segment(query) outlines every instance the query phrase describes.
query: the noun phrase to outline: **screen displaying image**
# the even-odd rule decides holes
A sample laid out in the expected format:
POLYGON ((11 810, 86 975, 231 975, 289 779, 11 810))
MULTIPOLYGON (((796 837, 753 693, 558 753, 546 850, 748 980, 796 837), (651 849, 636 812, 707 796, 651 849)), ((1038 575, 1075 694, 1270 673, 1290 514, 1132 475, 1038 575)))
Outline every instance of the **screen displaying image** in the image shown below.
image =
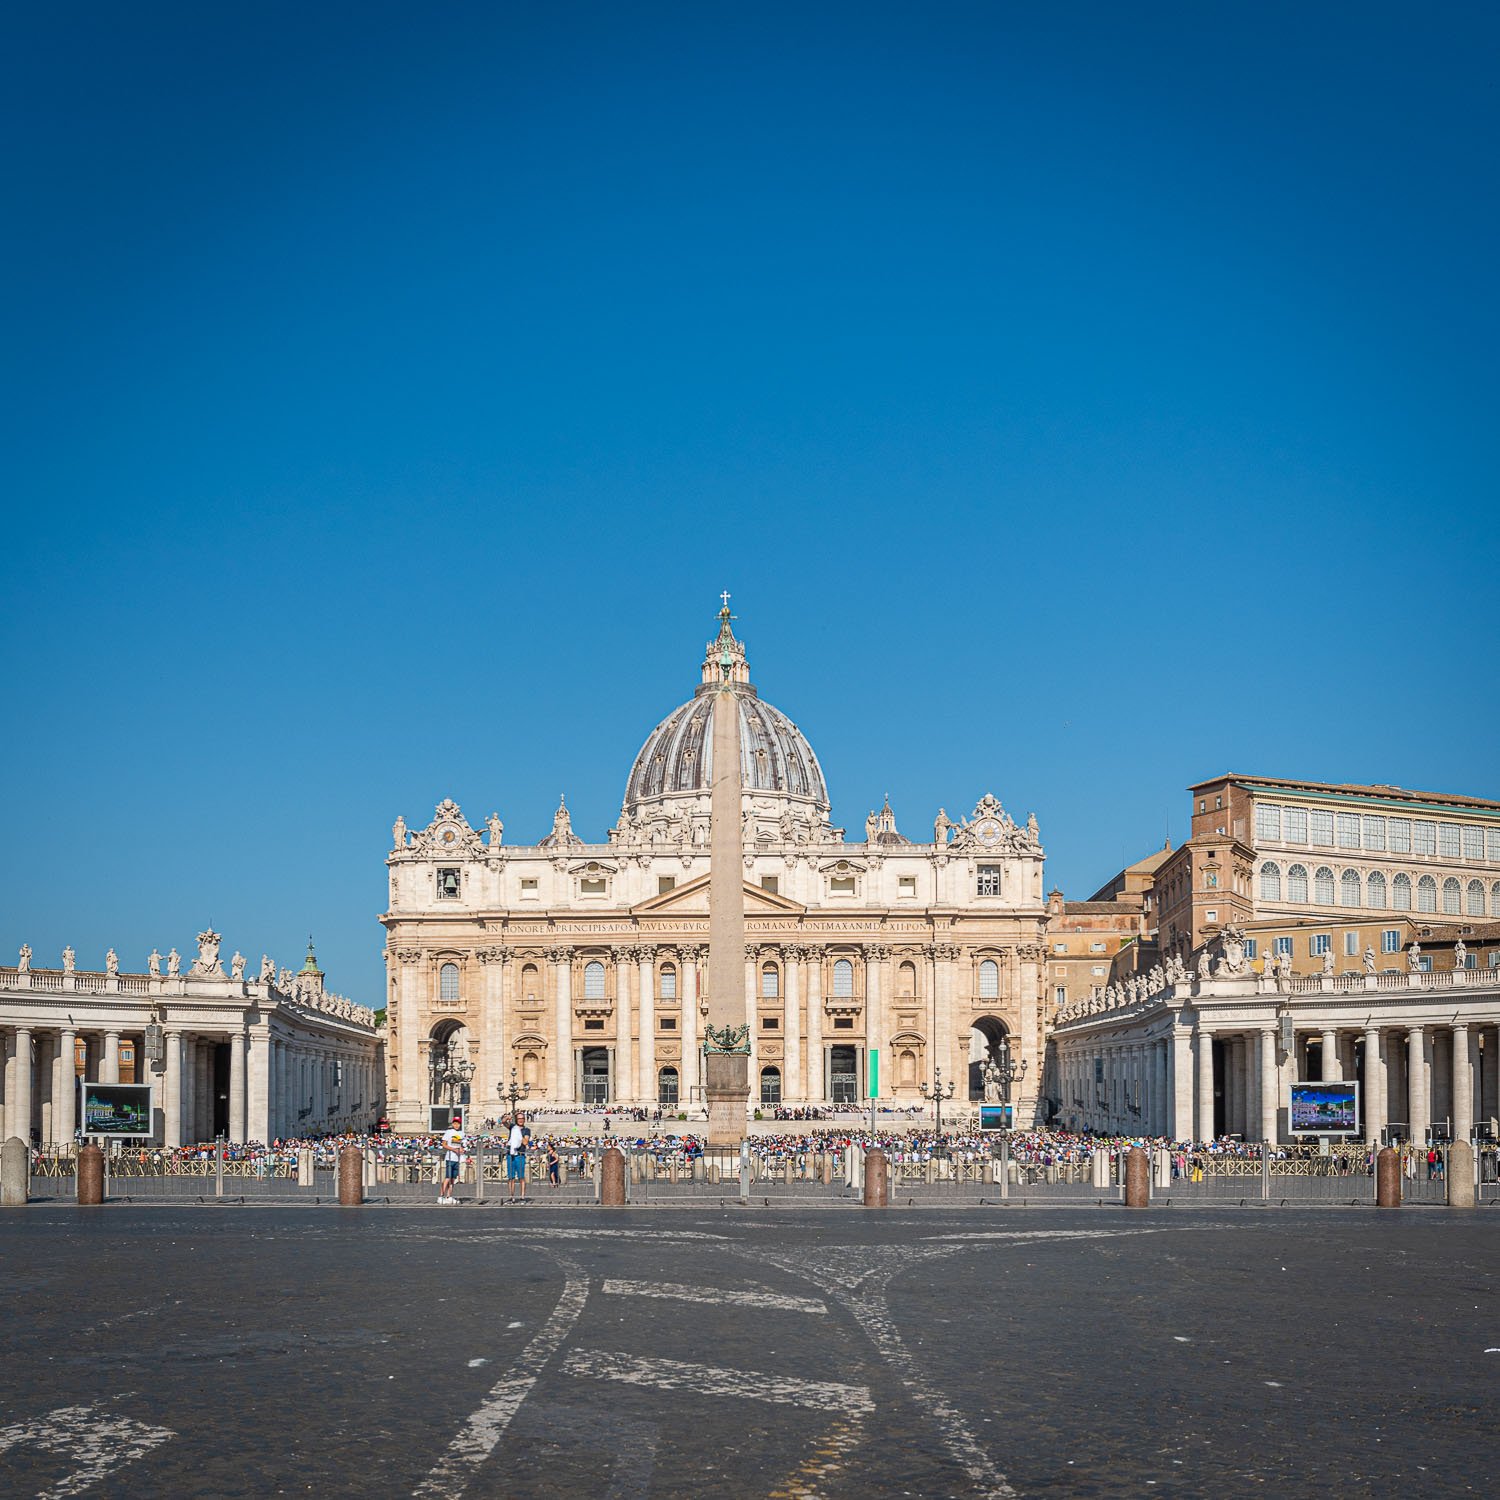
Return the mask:
POLYGON ((113 1084, 85 1082, 80 1085, 83 1091, 82 1130, 87 1135, 118 1137, 149 1137, 153 1136, 151 1086, 147 1084, 113 1084))
POLYGON ((981 1104, 979 1110, 981 1131, 995 1131, 1007 1129, 1011 1123, 1011 1112, 1012 1106, 1004 1104, 981 1104))
POLYGON ((1357 1134, 1359 1130, 1358 1084, 1353 1082, 1295 1082, 1291 1084, 1290 1127, 1292 1132, 1323 1135, 1342 1134, 1357 1134))

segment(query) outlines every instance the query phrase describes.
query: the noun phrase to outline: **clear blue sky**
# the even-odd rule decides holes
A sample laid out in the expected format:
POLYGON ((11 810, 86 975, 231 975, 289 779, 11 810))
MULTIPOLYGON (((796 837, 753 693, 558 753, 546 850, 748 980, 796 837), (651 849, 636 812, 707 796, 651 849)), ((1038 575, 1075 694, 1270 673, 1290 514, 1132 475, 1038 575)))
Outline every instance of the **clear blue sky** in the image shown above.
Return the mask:
POLYGON ((808 732, 851 832, 886 791, 913 835, 993 789, 1017 818, 1038 813, 1053 881, 1079 896, 1186 824, 1186 783, 1228 769, 1500 795, 1495 618, 1498 11, 1488 5, 861 5, 12 6, 0 59, 7 229, 0 241, 5 529, 2 945, 97 966, 112 943, 128 968, 213 921, 232 948, 294 964, 310 928, 333 986, 379 1003, 385 854, 394 815, 421 826, 444 795, 533 841, 565 790, 582 834, 602 838, 646 732, 691 691, 720 588, 730 588, 758 686, 808 732))

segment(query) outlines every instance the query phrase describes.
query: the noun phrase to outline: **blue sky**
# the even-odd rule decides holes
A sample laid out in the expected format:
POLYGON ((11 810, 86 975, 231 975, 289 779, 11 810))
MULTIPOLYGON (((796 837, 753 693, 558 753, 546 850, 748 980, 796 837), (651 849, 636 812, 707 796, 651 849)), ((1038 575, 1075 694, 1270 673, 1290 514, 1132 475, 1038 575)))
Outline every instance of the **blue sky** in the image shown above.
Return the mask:
POLYGON ((994 792, 1018 818, 1038 813, 1053 881, 1079 896, 1186 824, 1186 783, 1226 769, 1499 795, 1492 548, 1496 484, 1497 14, 1491 5, 880 6, 79 6, 11 9, 0 64, 9 229, 0 239, 8 723, 0 748, 10 839, 0 883, 0 948, 139 963, 212 920, 232 947, 294 963, 310 928, 332 985, 378 1004, 388 830, 398 811, 420 826, 444 795, 532 841, 565 791, 581 833, 602 838, 649 728, 691 692, 720 589, 729 588, 759 688, 807 731, 851 831, 885 792, 912 834, 994 792))

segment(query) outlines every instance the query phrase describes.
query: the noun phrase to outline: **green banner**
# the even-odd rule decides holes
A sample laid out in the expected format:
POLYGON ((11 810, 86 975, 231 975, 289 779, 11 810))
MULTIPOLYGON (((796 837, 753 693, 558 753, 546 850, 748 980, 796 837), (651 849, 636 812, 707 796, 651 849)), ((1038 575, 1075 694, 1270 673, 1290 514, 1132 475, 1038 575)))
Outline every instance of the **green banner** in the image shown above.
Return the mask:
POLYGON ((868 1055, 868 1064, 869 1084, 867 1098, 878 1098, 879 1090, 879 1054, 878 1049, 870 1049, 868 1055))

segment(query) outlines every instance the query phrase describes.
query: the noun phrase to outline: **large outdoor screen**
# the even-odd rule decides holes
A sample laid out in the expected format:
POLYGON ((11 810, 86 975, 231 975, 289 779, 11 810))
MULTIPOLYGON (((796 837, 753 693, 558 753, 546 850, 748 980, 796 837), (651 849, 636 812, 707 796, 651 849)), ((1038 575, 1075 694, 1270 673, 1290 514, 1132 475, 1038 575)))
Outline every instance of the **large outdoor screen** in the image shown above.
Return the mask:
POLYGON ((149 1138, 153 1136, 152 1087, 148 1084, 117 1084, 80 1081, 83 1099, 82 1128, 84 1134, 120 1138, 149 1138))
POLYGON ((1008 1129, 1012 1122, 1012 1106, 1007 1104, 980 1104, 979 1109, 979 1125, 981 1131, 1002 1131, 1008 1129))
POLYGON ((1359 1134, 1358 1084, 1354 1082, 1293 1082, 1291 1086, 1290 1129, 1292 1133, 1320 1135, 1359 1134))

